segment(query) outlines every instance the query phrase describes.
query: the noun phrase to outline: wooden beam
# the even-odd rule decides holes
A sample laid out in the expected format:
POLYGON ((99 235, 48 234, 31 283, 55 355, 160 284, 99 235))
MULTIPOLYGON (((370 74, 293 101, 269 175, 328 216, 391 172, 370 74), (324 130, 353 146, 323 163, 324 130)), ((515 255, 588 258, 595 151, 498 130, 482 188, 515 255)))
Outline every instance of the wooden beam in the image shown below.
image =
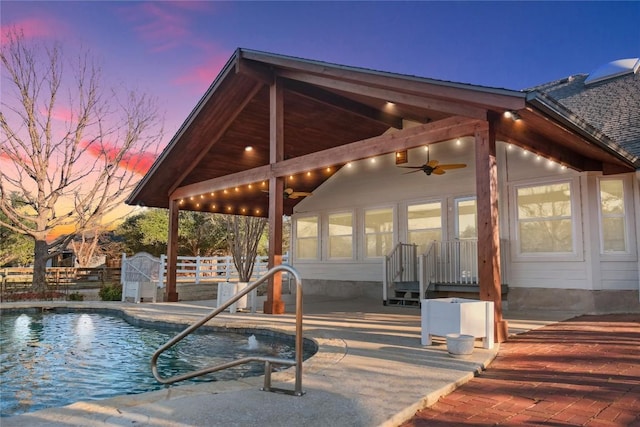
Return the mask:
POLYGON ((165 301, 170 302, 178 302, 177 283, 178 230, 179 204, 177 200, 170 200, 169 215, 169 224, 167 250, 167 273, 165 293, 165 301))
POLYGON ((526 94, 504 89, 484 88, 465 84, 446 82, 431 79, 393 74, 325 63, 317 61, 305 60, 247 50, 242 50, 241 56, 245 59, 261 62, 279 68, 275 72, 289 71, 304 74, 321 76, 328 79, 346 81, 359 81, 368 86, 382 87, 425 96, 444 98, 486 106, 492 106, 498 109, 517 110, 525 107, 526 94))
POLYGON ((272 175, 272 165, 265 165, 259 167, 240 172, 227 175, 195 183, 177 188, 170 196, 171 199, 177 200, 212 192, 218 191, 232 187, 268 180, 272 175))
POLYGON ((286 89, 297 93, 303 96, 334 108, 372 120, 380 122, 390 127, 401 129, 403 125, 402 118, 350 99, 312 85, 297 81, 289 80, 286 83, 286 89))
POLYGON ((312 170, 349 162, 364 158, 417 147, 460 137, 473 135, 477 128, 485 123, 461 117, 453 117, 434 122, 409 128, 314 153, 290 159, 232 174, 188 185, 178 188, 170 195, 171 199, 182 199, 241 185, 268 180, 272 177, 282 177, 312 170))
POLYGON ((553 160, 556 162, 581 172, 588 171, 602 170, 602 164, 595 160, 587 157, 556 142, 551 141, 545 136, 533 131, 529 125, 523 120, 515 121, 501 117, 496 119, 495 128, 500 140, 526 149, 534 153, 553 160))
POLYGON ((256 83, 248 94, 235 108, 224 123, 221 123, 216 133, 209 138, 207 143, 202 144, 198 147, 202 149, 197 153, 189 153, 192 155, 191 159, 190 166, 186 168, 176 180, 174 184, 169 188, 168 195, 172 194, 180 184, 192 171, 209 152, 212 146, 216 144, 225 133, 235 120, 248 104, 264 85, 261 81, 256 83))
POLYGON ((498 191, 495 130, 490 122, 488 127, 475 131, 476 184, 477 215, 478 229, 478 265, 480 300, 494 301, 495 341, 500 342, 505 341, 508 335, 507 324, 502 317, 499 225, 498 216, 498 191))
POLYGON ((236 73, 242 74, 250 77, 257 81, 261 82, 265 85, 270 85, 273 83, 275 76, 273 72, 273 69, 262 63, 247 60, 241 57, 236 63, 236 73))
POLYGON ((459 117, 453 117, 434 122, 409 128, 396 132, 386 133, 382 135, 314 153, 286 160, 272 166, 274 176, 282 176, 293 175, 310 170, 322 168, 396 151, 401 151, 412 148, 459 137, 473 135, 475 131, 481 122, 459 117))
MULTIPOLYGON (((272 268, 282 263, 282 224, 284 193, 284 179, 280 177, 271 177, 269 181, 269 223, 268 266, 272 268)), ((276 164, 284 159, 284 84, 277 78, 270 87, 270 164, 276 164)), ((265 314, 283 314, 285 307, 281 297, 282 279, 282 273, 277 273, 269 279, 267 294, 267 299, 264 303, 263 310, 265 314)))
POLYGON ((279 70, 278 75, 285 78, 323 87, 354 93, 365 96, 377 98, 398 104, 404 104, 420 108, 482 120, 486 120, 487 112, 485 108, 453 101, 431 97, 427 94, 423 94, 417 95, 394 89, 382 88, 368 86, 358 82, 352 82, 340 80, 288 70, 279 70))

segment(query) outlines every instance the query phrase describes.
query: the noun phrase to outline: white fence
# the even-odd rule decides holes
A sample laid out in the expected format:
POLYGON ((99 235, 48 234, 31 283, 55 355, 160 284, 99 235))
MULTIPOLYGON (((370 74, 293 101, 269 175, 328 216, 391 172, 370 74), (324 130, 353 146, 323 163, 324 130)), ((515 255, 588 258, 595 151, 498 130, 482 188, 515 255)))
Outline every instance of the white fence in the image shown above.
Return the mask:
MULTIPOLYGON (((192 256, 179 256, 177 264, 177 282, 186 283, 196 283, 194 284, 239 281, 239 276, 234 264, 231 256, 208 257, 192 256)), ((253 281, 265 274, 268 270, 268 256, 258 256, 255 261, 253 273, 251 279, 253 281)), ((158 287, 164 287, 166 282, 167 256, 162 254, 159 260, 158 283, 158 287)), ((126 254, 122 254, 121 278, 126 277, 127 269, 128 264, 126 254)), ((282 263, 288 263, 288 254, 283 254, 282 263)), ((284 283, 285 277, 282 278, 284 283)))

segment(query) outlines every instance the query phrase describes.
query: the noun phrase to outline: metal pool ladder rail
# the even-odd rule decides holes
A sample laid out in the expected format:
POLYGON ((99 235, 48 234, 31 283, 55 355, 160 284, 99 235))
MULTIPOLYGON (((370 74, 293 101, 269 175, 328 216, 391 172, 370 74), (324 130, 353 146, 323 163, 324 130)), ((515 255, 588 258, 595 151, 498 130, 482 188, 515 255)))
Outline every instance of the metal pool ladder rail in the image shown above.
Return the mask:
POLYGON ((291 266, 283 264, 272 268, 263 276, 239 292, 230 299, 197 322, 187 328, 156 350, 151 359, 151 366, 153 375, 160 383, 169 384, 226 369, 239 365, 257 361, 265 363, 264 391, 280 392, 297 396, 302 396, 302 364, 303 354, 302 345, 303 341, 302 326, 302 283, 298 272, 291 266), (296 310, 295 359, 289 359, 259 356, 251 357, 246 357, 218 365, 167 378, 160 376, 157 366, 157 361, 160 355, 196 330, 264 282, 270 277, 277 273, 283 271, 289 272, 295 279, 296 287, 296 310), (275 388, 271 386, 271 365, 278 365, 295 366, 295 386, 294 390, 275 388))

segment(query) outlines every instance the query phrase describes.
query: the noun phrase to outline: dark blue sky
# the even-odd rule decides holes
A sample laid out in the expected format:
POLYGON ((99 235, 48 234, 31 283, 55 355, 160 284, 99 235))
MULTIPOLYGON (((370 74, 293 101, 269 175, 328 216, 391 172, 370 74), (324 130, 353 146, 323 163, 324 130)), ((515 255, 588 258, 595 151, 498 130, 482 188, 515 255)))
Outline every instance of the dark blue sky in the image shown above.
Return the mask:
POLYGON ((613 60, 640 56, 640 2, 230 2, 124 2, 66 1, 28 2, 3 0, 0 4, 0 14, 3 33, 9 24, 21 26, 29 38, 60 40, 68 53, 81 44, 102 59, 105 71, 113 81, 140 88, 157 96, 167 113, 167 139, 174 133, 235 49, 241 47, 380 70, 517 90, 578 73, 588 73, 613 60))

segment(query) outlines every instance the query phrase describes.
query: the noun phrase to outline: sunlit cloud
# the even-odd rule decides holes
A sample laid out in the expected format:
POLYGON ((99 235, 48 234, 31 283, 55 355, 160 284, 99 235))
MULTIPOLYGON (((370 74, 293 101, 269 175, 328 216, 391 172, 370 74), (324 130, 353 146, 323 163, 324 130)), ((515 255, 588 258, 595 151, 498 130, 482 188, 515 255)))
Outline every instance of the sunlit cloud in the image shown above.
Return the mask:
MULTIPOLYGON (((129 152, 124 154, 118 166, 125 169, 133 172, 137 174, 144 175, 149 170, 156 158, 156 154, 149 152, 129 152)), ((81 146, 87 153, 95 157, 105 157, 109 162, 113 162, 117 158, 120 148, 114 144, 94 142, 82 142, 81 146)))
POLYGON ((53 38, 59 36, 60 24, 49 18, 29 18, 0 26, 0 45, 6 44, 8 40, 8 34, 13 28, 20 32, 21 32, 25 39, 44 38, 53 38))
POLYGON ((133 30, 144 41, 150 45, 152 51, 157 52, 169 50, 188 45, 197 38, 192 30, 194 22, 202 13, 211 9, 211 3, 203 2, 192 2, 169 1, 165 2, 150 2, 138 3, 132 6, 127 6, 124 10, 126 14, 126 19, 134 24, 133 30))
POLYGON ((65 123, 74 121, 75 117, 74 112, 70 108, 64 107, 57 107, 51 111, 50 115, 46 109, 41 109, 41 114, 44 116, 50 116, 52 119, 60 121, 65 123))
POLYGON ((200 92, 209 86, 225 64, 229 56, 220 54, 209 58, 207 62, 196 66, 186 70, 179 76, 173 80, 173 83, 179 85, 191 85, 200 92))

